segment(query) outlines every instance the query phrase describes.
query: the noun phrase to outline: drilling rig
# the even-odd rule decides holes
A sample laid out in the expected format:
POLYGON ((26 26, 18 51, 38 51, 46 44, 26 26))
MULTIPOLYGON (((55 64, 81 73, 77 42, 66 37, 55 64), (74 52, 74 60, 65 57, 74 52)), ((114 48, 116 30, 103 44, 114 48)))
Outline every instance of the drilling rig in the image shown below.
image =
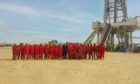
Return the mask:
POLYGON ((132 44, 132 36, 133 32, 140 30, 140 17, 138 16, 137 16, 133 18, 128 18, 127 11, 127 7, 126 0, 105 0, 104 3, 104 16, 103 23, 97 21, 92 23, 92 27, 93 31, 90 35, 85 42, 85 44, 89 44, 92 43, 93 39, 94 41, 96 36, 97 41, 96 42, 98 43, 102 43, 107 45, 107 50, 109 51, 113 51, 117 50, 117 51, 125 49, 127 49, 131 50, 132 44))

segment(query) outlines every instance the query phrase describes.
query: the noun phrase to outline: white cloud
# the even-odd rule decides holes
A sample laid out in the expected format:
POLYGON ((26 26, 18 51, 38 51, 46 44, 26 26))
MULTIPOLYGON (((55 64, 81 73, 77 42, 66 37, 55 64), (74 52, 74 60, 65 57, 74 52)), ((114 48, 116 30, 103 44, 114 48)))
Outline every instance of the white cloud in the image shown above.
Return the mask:
POLYGON ((0 10, 4 10, 13 12, 26 14, 31 15, 35 15, 36 14, 37 15, 38 14, 37 11, 30 7, 24 6, 19 5, 11 4, 0 3, 0 10))
MULTIPOLYGON (((71 22, 78 23, 82 23, 82 20, 78 18, 76 18, 73 16, 69 16, 63 15, 59 13, 55 12, 51 10, 51 11, 48 9, 41 11, 35 9, 31 7, 27 6, 14 4, 0 3, 0 10, 8 11, 22 14, 31 15, 36 17, 40 17, 49 18, 58 19, 71 22)), ((75 16, 82 18, 78 15, 80 14, 76 15, 75 16)))
MULTIPOLYGON (((79 39, 72 38, 77 35, 78 35, 77 32, 79 33, 80 32, 85 28, 85 29, 88 28, 90 29, 91 28, 86 26, 88 25, 91 26, 92 19, 95 17, 92 15, 75 9, 75 11, 71 10, 71 8, 69 9, 69 13, 67 14, 59 12, 56 11, 51 9, 45 8, 45 10, 39 10, 29 6, 21 5, 16 4, 0 3, 0 12, 3 11, 5 11, 9 13, 10 14, 11 12, 16 14, 20 14, 21 15, 28 16, 28 15, 33 17, 39 17, 43 18, 47 20, 53 19, 52 21, 58 20, 59 21, 60 19, 60 22, 65 22, 63 23, 64 25, 66 21, 67 23, 68 22, 67 26, 61 29, 59 30, 61 30, 60 34, 55 34, 56 31, 50 34, 50 33, 43 31, 37 31, 33 30, 29 31, 24 30, 20 31, 21 30, 16 28, 18 27, 12 27, 18 30, 16 31, 11 32, 13 33, 10 33, 12 38, 10 39, 5 38, 4 40, 12 41, 13 39, 18 41, 22 40, 23 41, 40 41, 41 39, 45 41, 49 39, 55 39, 60 40, 65 42, 66 41, 79 41, 79 39), (65 31, 66 35, 62 35, 61 32, 65 31), (29 34, 33 34, 33 36, 27 36, 29 34), (74 24, 72 23, 76 23, 76 25, 74 24), (19 35, 16 34, 18 33, 19 35), (25 36, 23 36, 24 34, 25 36), (40 36, 37 36, 38 35, 40 36)), ((40 30, 43 25, 42 23, 40 27, 40 30)), ((59 24, 57 28, 57 29, 60 28, 59 24)), ((52 27, 47 27, 50 28, 54 28, 52 27)), ((34 23, 37 24, 39 23, 34 23)), ((61 23, 60 25, 62 25, 61 23)), ((32 26, 34 26, 33 24, 32 26)), ((9 29, 11 29, 10 27, 9 29)), ((11 28, 11 25, 10 26, 11 28)))
POLYGON ((77 23, 81 23, 83 21, 76 19, 74 19, 74 17, 67 16, 55 15, 50 17, 58 19, 60 19, 72 22, 77 23))

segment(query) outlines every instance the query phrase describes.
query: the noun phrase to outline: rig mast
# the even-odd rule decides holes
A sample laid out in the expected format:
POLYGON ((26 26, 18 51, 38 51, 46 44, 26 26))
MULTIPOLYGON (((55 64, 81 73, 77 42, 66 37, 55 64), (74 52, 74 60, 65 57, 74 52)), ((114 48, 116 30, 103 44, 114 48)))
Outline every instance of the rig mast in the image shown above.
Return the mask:
POLYGON ((94 30, 85 42, 85 44, 93 43, 92 42, 94 39, 96 35, 97 37, 97 43, 104 43, 106 44, 109 51, 114 51, 115 49, 119 50, 117 49, 129 49, 127 48, 131 49, 132 41, 132 32, 139 30, 140 26, 139 24, 138 17, 133 18, 129 19, 128 18, 127 11, 126 0, 105 0, 104 3, 104 20, 103 18, 104 23, 97 22, 93 22, 92 26, 92 30, 93 28, 94 30), (118 45, 114 45, 114 43, 116 44, 118 45))

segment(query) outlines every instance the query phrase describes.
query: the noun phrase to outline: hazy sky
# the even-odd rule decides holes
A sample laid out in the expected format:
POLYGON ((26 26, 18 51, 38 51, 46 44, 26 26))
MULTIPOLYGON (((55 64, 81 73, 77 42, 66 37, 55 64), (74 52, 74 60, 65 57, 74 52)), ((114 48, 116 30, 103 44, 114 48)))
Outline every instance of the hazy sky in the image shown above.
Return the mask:
MULTIPOLYGON (((68 41, 77 42, 84 42, 85 40, 90 34, 92 30, 91 27, 91 22, 97 20, 102 21, 103 16, 103 12, 104 0, 0 0, 0 42, 44 42, 50 40, 56 39, 59 41, 64 42, 68 41)), ((140 15, 140 0, 127 0, 128 10, 128 17, 132 17, 140 15)), ((138 32, 133 35, 139 37, 140 37, 140 32, 138 32)))

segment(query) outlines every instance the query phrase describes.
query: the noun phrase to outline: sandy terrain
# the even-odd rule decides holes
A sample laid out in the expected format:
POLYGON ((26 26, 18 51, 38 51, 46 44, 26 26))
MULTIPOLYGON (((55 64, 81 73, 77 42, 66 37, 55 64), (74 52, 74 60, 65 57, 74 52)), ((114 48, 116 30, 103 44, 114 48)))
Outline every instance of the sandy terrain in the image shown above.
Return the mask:
POLYGON ((12 57, 10 48, 0 48, 0 84, 140 84, 140 54, 122 53, 106 53, 106 58, 103 60, 41 60, 37 61, 33 60, 27 61, 14 61, 10 60, 12 57))

